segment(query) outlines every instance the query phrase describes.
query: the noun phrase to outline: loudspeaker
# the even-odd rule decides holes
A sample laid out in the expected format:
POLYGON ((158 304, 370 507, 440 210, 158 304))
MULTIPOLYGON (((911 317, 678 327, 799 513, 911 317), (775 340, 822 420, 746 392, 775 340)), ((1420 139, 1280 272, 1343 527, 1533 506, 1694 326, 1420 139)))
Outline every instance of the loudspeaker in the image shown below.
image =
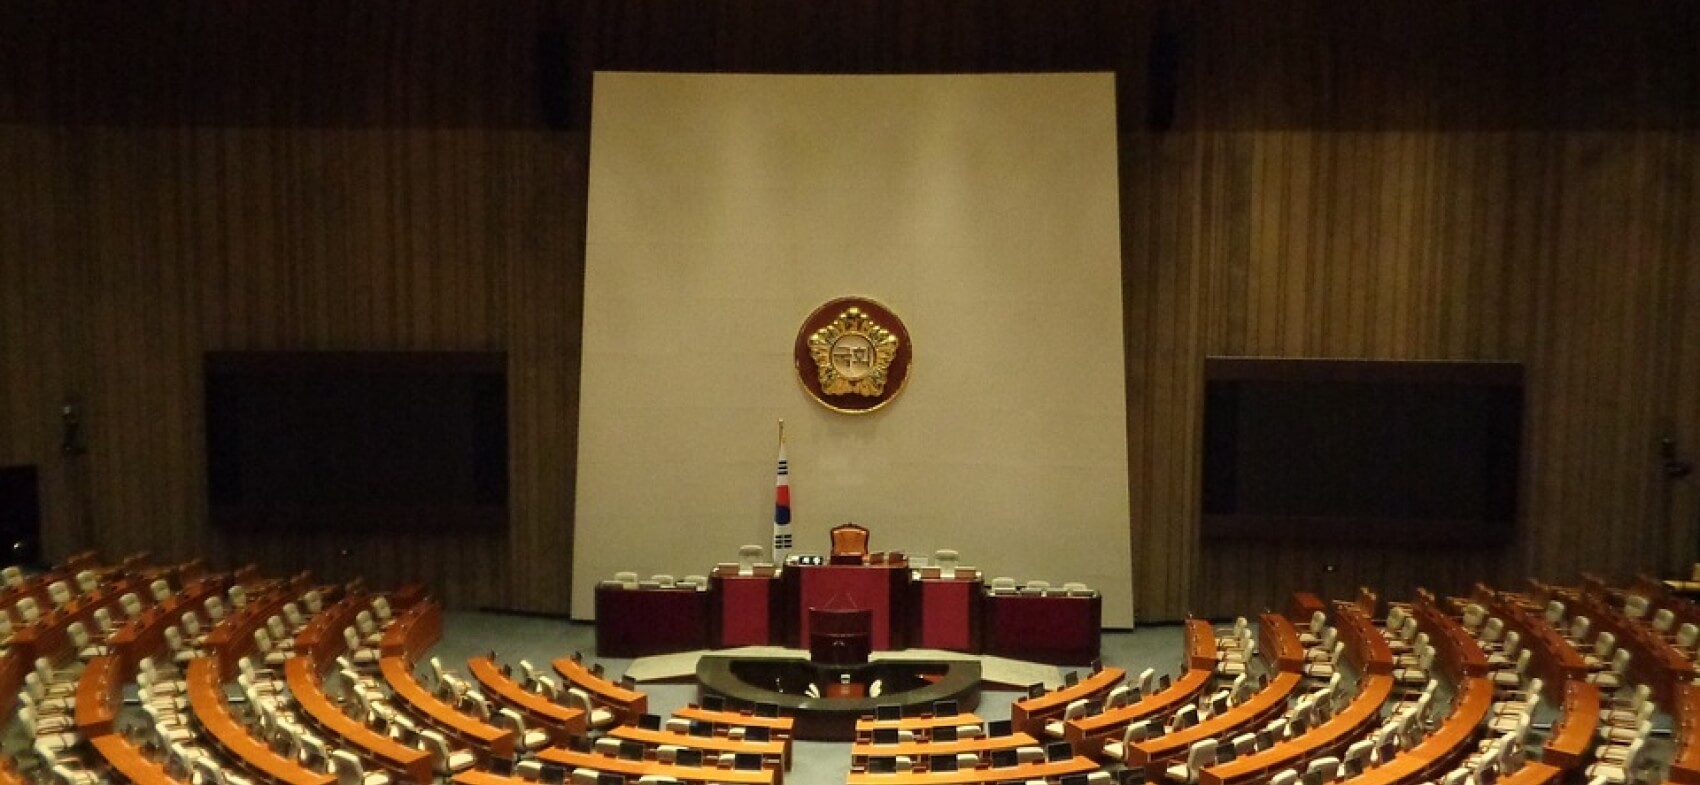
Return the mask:
POLYGON ((1178 75, 1180 54, 1179 35, 1172 11, 1165 7, 1158 12, 1148 51, 1147 78, 1147 129, 1164 133, 1172 129, 1174 125, 1178 90, 1178 75))
POLYGON ((536 54, 537 58, 536 69, 540 115, 548 128, 556 130, 571 130, 573 115, 569 86, 571 71, 567 33, 558 29, 541 32, 537 38, 536 54))
POLYGON ((40 516, 39 474, 36 466, 0 467, 0 564, 35 564, 38 558, 41 527, 40 516))

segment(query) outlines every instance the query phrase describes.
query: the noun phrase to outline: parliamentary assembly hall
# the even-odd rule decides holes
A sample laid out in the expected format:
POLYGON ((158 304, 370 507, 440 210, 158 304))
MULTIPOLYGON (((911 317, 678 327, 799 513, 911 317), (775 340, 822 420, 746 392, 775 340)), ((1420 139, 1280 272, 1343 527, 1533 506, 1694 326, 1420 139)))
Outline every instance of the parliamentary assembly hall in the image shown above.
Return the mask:
POLYGON ((0 16, 0 785, 1700 785, 1700 3, 1680 0, 7 0, 0 16))

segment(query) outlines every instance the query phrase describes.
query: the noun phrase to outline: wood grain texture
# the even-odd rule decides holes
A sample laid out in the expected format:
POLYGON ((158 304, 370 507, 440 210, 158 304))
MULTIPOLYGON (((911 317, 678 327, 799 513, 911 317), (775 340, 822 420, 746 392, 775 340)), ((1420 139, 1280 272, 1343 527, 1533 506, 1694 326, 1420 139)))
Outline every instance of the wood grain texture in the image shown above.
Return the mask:
MULTIPOLYGON (((1686 315, 1693 291, 1671 288, 1693 277, 1691 252, 1681 242, 1700 221, 1700 209, 1683 195, 1700 183, 1692 135, 1669 133, 1408 132, 1332 133, 1276 131, 1124 136, 1122 147, 1129 394, 1136 594, 1149 614, 1162 618, 1182 608, 1214 616, 1273 606, 1296 588, 1342 597, 1362 583, 1401 597, 1420 584, 1460 591, 1472 576, 1513 584, 1524 574, 1568 578, 1589 565, 1620 575, 1640 565, 1675 566, 1693 557, 1692 541, 1667 546, 1661 482, 1653 456, 1658 437, 1668 431, 1692 443, 1689 364, 1671 336, 1673 306, 1686 315), (1522 361, 1528 376, 1521 531, 1509 548, 1418 551, 1399 547, 1197 544, 1201 363, 1205 355, 1522 361)), ((1691 533, 1692 503, 1681 496, 1673 506, 1679 530, 1691 533)))
POLYGON ((423 577, 449 605, 564 611, 569 601, 591 72, 595 69, 868 73, 1109 69, 1117 74, 1135 598, 1145 619, 1251 612, 1302 586, 1336 598, 1365 582, 1396 598, 1420 582, 1442 592, 1536 575, 1562 581, 1584 567, 1610 574, 1675 567, 1695 558, 1700 481, 1666 486, 1657 471, 1656 438, 1673 434, 1692 458, 1700 441, 1700 160, 1700 6, 1683 0, 1399 3, 1328 0, 1091 0, 776 2, 769 0, 429 0, 119 3, 90 0, 18 0, 0 8, 0 463, 41 464, 49 556, 97 543, 109 555, 147 548, 167 560, 194 556, 388 585, 423 577), (1200 546, 1197 537, 1201 363, 1206 354, 1522 360, 1529 370, 1522 531, 1505 550, 1418 553, 1402 548, 1200 546), (503 349, 510 354, 512 521, 503 536, 380 537, 359 532, 234 536, 206 526, 199 357, 209 349, 503 349), (81 400, 90 452, 72 460, 58 453, 58 405, 69 395, 81 400))

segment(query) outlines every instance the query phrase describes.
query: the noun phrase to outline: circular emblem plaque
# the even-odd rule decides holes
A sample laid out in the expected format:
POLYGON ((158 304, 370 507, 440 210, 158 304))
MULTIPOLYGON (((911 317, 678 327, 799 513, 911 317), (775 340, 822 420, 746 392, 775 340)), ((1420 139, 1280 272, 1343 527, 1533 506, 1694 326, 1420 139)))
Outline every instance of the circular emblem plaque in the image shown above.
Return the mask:
POLYGON ((912 346, 905 326, 891 311, 875 301, 857 296, 831 300, 810 314, 799 329, 794 346, 794 361, 800 384, 815 401, 839 413, 857 414, 875 411, 896 397, 902 390, 908 375, 912 346))

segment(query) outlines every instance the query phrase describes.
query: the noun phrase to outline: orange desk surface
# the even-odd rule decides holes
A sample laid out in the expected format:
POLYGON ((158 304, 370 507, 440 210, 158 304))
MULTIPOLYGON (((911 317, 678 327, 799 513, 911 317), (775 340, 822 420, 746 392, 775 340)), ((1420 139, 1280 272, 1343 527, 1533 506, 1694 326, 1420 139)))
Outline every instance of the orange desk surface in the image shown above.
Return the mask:
POLYGON ((1360 680, 1359 691, 1350 704, 1327 721, 1296 738, 1284 740, 1267 749, 1222 765, 1208 767, 1199 772, 1199 784, 1206 785, 1245 782, 1265 777, 1272 771, 1324 754, 1356 737, 1365 728, 1377 720, 1382 706, 1392 692, 1393 680, 1390 675, 1366 675, 1360 680))
POLYGON ((1193 743, 1209 738, 1228 738, 1272 718, 1286 708, 1287 700, 1303 681, 1301 673, 1279 672, 1267 685, 1244 702, 1228 711, 1185 729, 1134 744, 1127 752, 1127 764, 1149 766, 1155 763, 1163 763, 1184 755, 1193 743))
POLYGON ((553 660, 552 665, 557 673, 573 685, 584 689, 589 692, 598 704, 604 705, 614 711, 622 724, 635 723, 637 717, 647 711, 647 696, 641 692, 625 688, 616 683, 596 674, 582 663, 569 657, 553 660))
POLYGON ((381 674, 396 696, 436 727, 495 757, 513 758, 516 734, 510 729, 497 728, 458 711, 419 684, 410 665, 398 657, 383 657, 380 663, 381 674))
POLYGON ((698 767, 667 764, 654 761, 629 761, 597 754, 576 752, 560 748, 549 748, 538 753, 537 758, 544 762, 574 768, 591 768, 599 771, 622 774, 633 780, 651 774, 669 776, 685 781, 723 783, 727 785, 780 785, 782 776, 779 770, 766 768, 756 772, 706 766, 698 767))
POLYGON ((980 737, 944 742, 905 742, 894 744, 879 744, 859 742, 852 745, 851 750, 853 765, 870 757, 891 756, 908 756, 914 758, 930 755, 954 755, 964 753, 982 754, 997 750, 1028 746, 1040 746, 1040 742, 1028 734, 1016 732, 1008 736, 994 737, 980 737))
POLYGON ((794 719, 790 717, 763 717, 748 713, 733 711, 715 711, 704 709, 698 706, 687 706, 674 712, 673 716, 685 719, 705 721, 720 725, 747 727, 765 727, 778 737, 789 738, 794 724, 794 719))
POLYGON ((1064 738, 1074 744, 1078 753, 1091 756, 1099 755, 1107 742, 1113 740, 1132 723, 1155 717, 1165 717, 1194 699, 1207 688, 1213 676, 1213 670, 1194 669, 1187 672, 1167 689, 1117 709, 1065 722, 1064 727, 1064 738))
POLYGON ((426 752, 402 744, 351 718, 332 702, 322 690, 317 674, 312 671, 312 658, 294 655, 285 662, 285 680, 291 695, 310 719, 329 733, 361 751, 364 757, 374 760, 385 769, 398 773, 421 785, 431 785, 434 779, 430 757, 426 752))
POLYGON ((914 772, 887 774, 852 772, 847 779, 847 785, 966 785, 972 783, 999 783, 1007 781, 1053 780, 1072 774, 1089 773, 1098 769, 1097 762, 1078 755, 1067 760, 1024 764, 1010 767, 965 769, 952 772, 914 772))
POLYGON ((638 742, 650 746, 673 745, 718 753, 745 753, 758 754, 781 762, 784 768, 789 769, 790 765, 786 740, 777 740, 762 742, 735 740, 721 736, 696 736, 663 730, 648 730, 629 725, 622 725, 610 729, 607 735, 622 740, 638 742))
POLYGON ((91 743, 102 758, 127 781, 139 785, 187 785, 173 779, 161 764, 148 758, 125 738, 114 732, 93 737, 91 743))
POLYGON ((520 685, 504 675, 490 658, 481 656, 469 659, 468 666, 475 680, 500 703, 515 707, 530 720, 549 730, 556 743, 566 743, 566 736, 586 733, 588 720, 583 711, 556 703, 541 695, 524 690, 520 685))
POLYGON ((1044 720, 1059 718, 1072 701, 1107 692, 1122 681, 1126 672, 1120 668, 1107 666, 1070 686, 1066 686, 1039 696, 1016 701, 1011 707, 1011 719, 1014 726, 1029 733, 1039 733, 1044 720))
POLYGON ((219 746, 241 761, 244 766, 273 780, 290 785, 333 785, 336 780, 332 775, 313 772, 274 752, 267 746, 253 737, 229 713, 219 675, 217 661, 211 657, 202 657, 191 661, 187 674, 187 685, 191 707, 195 716, 205 730, 213 736, 219 746))
POLYGON ((855 731, 858 738, 866 737, 878 728, 894 728, 902 730, 909 730, 918 734, 928 734, 935 727, 955 727, 963 725, 983 725, 983 720, 976 714, 963 712, 955 715, 939 716, 906 717, 898 720, 877 720, 866 717, 856 720, 855 731))

